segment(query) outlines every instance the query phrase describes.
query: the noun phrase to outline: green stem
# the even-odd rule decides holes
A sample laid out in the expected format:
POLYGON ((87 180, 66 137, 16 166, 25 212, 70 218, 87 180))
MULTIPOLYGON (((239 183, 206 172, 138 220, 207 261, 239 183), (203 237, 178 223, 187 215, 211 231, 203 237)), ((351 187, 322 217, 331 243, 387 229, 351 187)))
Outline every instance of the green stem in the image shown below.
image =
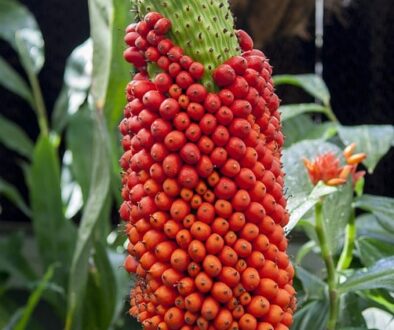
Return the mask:
POLYGON ((326 110, 325 113, 328 119, 329 119, 333 122, 335 123, 339 123, 339 121, 332 109, 331 105, 330 104, 326 104, 328 105, 325 105, 326 110))
POLYGON ((28 77, 30 84, 32 88, 33 94, 34 109, 36 113, 39 126, 41 134, 45 135, 45 136, 49 134, 48 121, 47 117, 47 113, 40 86, 39 82, 36 75, 33 73, 29 74, 28 72, 28 77))
POLYGON ((356 231, 355 220, 355 213, 354 209, 353 209, 348 222, 346 229, 345 244, 337 265, 337 271, 339 271, 347 269, 350 265, 352 261, 353 256, 353 252, 355 244, 356 231))
POLYGON ((322 257, 326 267, 327 271, 327 278, 329 293, 330 308, 329 313, 328 330, 335 330, 338 314, 338 293, 336 288, 337 286, 337 275, 333 258, 329 248, 328 242, 327 240, 323 217, 323 207, 322 200, 316 204, 315 209, 315 229, 319 240, 322 257))

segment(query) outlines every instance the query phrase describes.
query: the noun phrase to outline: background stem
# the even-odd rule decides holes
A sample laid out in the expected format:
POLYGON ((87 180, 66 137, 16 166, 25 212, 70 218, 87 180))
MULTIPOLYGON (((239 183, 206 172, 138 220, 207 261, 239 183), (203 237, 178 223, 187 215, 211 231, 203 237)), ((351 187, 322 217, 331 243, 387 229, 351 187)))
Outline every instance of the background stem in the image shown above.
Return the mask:
POLYGON ((323 207, 322 200, 316 204, 315 209, 315 229, 319 240, 322 257, 326 267, 327 271, 327 280, 329 292, 329 297, 330 305, 328 326, 328 330, 335 330, 338 314, 338 294, 336 289, 337 283, 337 275, 332 255, 329 248, 325 232, 323 216, 323 207))
POLYGON ((48 121, 47 117, 47 113, 40 86, 39 82, 36 75, 32 73, 30 75, 28 72, 28 77, 30 84, 32 88, 33 95, 34 109, 36 113, 39 126, 41 134, 45 135, 45 136, 49 134, 48 121))
POLYGON ((353 253, 355 242, 356 233, 355 218, 355 212, 353 208, 346 229, 345 244, 336 268, 339 271, 347 269, 350 265, 352 261, 353 257, 353 253))

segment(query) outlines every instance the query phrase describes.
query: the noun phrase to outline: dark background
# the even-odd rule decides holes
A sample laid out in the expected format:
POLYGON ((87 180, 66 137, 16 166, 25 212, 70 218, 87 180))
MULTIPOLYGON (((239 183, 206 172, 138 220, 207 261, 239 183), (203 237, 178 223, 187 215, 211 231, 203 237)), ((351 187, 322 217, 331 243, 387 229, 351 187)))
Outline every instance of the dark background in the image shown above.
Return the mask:
MULTIPOLYGON (((352 5, 342 10, 340 17, 336 15, 326 15, 324 34, 324 46, 322 55, 324 71, 324 77, 332 96, 332 106, 341 123, 348 125, 371 124, 394 124, 394 4, 392 0, 362 1, 352 1, 352 5)), ((73 49, 89 37, 89 28, 87 1, 71 0, 24 0, 23 2, 35 16, 44 36, 46 62, 40 74, 40 80, 48 112, 52 109, 62 84, 65 61, 73 49)), ((314 19, 313 14, 307 28, 312 37, 308 39, 281 36, 267 43, 264 47, 264 51, 271 60, 275 74, 290 73, 310 73, 314 71, 315 49, 313 37, 314 19)), ((37 137, 38 129, 35 117, 29 106, 16 96, 0 87, 1 114, 11 119, 24 128, 32 140, 37 137)), ((373 175, 367 175, 366 184, 366 192, 381 195, 394 196, 393 164, 394 160, 394 150, 392 149, 380 163, 373 175)), ((3 178, 17 186, 27 199, 22 172, 18 164, 19 156, 0 146, 0 173, 3 178)), ((3 198, 0 197, 0 204, 3 208, 0 214, 0 220, 28 222, 27 218, 3 198)), ((293 88, 280 88, 280 97, 290 103, 308 101, 304 94, 293 88)), ((5 43, 0 41, 0 54, 23 75, 16 53, 5 43)), ((248 31, 248 25, 239 17, 240 26, 248 31)))

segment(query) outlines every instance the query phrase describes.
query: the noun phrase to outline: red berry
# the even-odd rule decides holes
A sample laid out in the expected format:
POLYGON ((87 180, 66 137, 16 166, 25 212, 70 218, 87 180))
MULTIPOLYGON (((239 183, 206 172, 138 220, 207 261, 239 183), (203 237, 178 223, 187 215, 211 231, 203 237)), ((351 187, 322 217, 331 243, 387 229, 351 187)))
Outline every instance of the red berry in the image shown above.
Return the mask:
POLYGON ((154 121, 151 126, 151 132, 156 141, 163 141, 166 136, 170 133, 172 128, 170 123, 160 118, 154 121))
POLYGON ((137 31, 141 36, 145 37, 149 31, 150 30, 148 25, 147 22, 143 21, 139 21, 141 22, 138 22, 135 29, 136 29, 136 33, 137 31))
POLYGON ((176 114, 178 114, 180 110, 180 107, 178 103, 175 99, 169 98, 168 98, 161 103, 159 110, 161 117, 167 120, 170 120, 174 118, 176 114))
POLYGON ((153 28, 157 21, 162 18, 162 15, 160 13, 156 12, 150 12, 146 14, 144 18, 145 22, 147 23, 150 28, 153 28))
POLYGON ((240 118, 235 118, 231 123, 229 127, 229 130, 232 136, 239 137, 239 138, 244 139, 248 136, 252 129, 250 124, 246 119, 240 118))
POLYGON ((182 68, 181 67, 179 63, 174 62, 170 64, 168 69, 169 73, 172 77, 176 77, 181 71, 182 68))
POLYGON ((157 60, 157 64, 162 70, 167 71, 170 64, 170 61, 167 56, 159 56, 161 57, 157 60))
POLYGON ((249 34, 242 30, 237 30, 236 33, 240 46, 243 51, 248 51, 253 49, 253 41, 249 34))
POLYGON ((230 157, 231 157, 238 160, 238 159, 242 159, 246 152, 246 146, 244 142, 240 139, 236 137, 231 137, 226 147, 226 149, 230 157))
POLYGON ((174 119, 174 125, 177 130, 182 131, 186 130, 189 126, 191 122, 189 117, 186 112, 181 112, 177 114, 174 119))
POLYGON ((158 35, 155 31, 151 30, 152 31, 149 31, 146 37, 146 39, 150 45, 155 46, 157 46, 160 41, 163 40, 164 37, 162 35, 158 35))
POLYGON ((178 178, 178 182, 184 187, 189 189, 193 189, 197 186, 199 179, 198 175, 196 171, 193 167, 189 166, 183 166, 181 170, 180 171, 178 178))
POLYGON ((145 66, 146 62, 144 57, 138 49, 139 48, 131 47, 129 48, 128 48, 124 51, 123 56, 126 61, 133 64, 137 68, 145 66))
POLYGON ((143 102, 147 109, 154 111, 158 111, 161 104, 165 99, 164 95, 162 95, 159 91, 155 91, 151 90, 151 91, 146 92, 143 97, 143 102))
POLYGON ((193 102, 192 102, 188 105, 187 110, 187 112, 190 118, 193 120, 199 121, 203 116, 205 112, 204 108, 201 104, 193 102))
POLYGON ((125 35, 124 39, 125 43, 130 46, 132 47, 135 46, 135 42, 138 37, 140 36, 139 33, 135 32, 129 32, 125 35))
POLYGON ((173 62, 177 62, 182 57, 183 53, 183 49, 177 46, 173 46, 168 52, 167 55, 169 59, 173 62))
POLYGON ((233 83, 236 77, 236 74, 234 70, 230 65, 226 64, 220 64, 213 72, 213 78, 216 84, 220 87, 227 86, 233 83))
POLYGON ((176 82, 182 89, 186 89, 193 83, 193 79, 189 72, 185 71, 181 71, 177 76, 176 78, 176 82))
POLYGON ((233 114, 231 110, 231 109, 226 106, 221 106, 223 107, 220 107, 216 114, 215 114, 219 124, 225 125, 225 126, 231 123, 233 119, 233 114))
POLYGON ((146 40, 146 39, 141 36, 139 36, 135 41, 135 45, 138 49, 142 50, 146 50, 148 47, 149 46, 147 41, 146 40))
POLYGON ((172 83, 172 80, 168 73, 160 73, 156 75, 153 82, 155 83, 157 90, 163 93, 168 92, 169 89, 172 83))
POLYGON ((197 146, 195 144, 191 143, 186 143, 182 148, 180 151, 180 155, 182 159, 183 160, 188 164, 192 165, 197 163, 200 159, 201 155, 199 150, 197 146))
POLYGON ((233 93, 235 98, 240 99, 244 98, 246 97, 248 92, 249 86, 247 82, 243 77, 237 76, 234 81, 229 88, 232 93, 233 93))
POLYGON ((168 51, 173 47, 173 44, 171 40, 169 39, 162 39, 158 44, 157 48, 161 55, 167 55, 168 51))
POLYGON ((205 114, 200 121, 199 125, 203 133, 209 135, 214 132, 215 129, 217 125, 217 121, 215 117, 211 114, 205 114))
POLYGON ((250 103, 248 101, 244 100, 235 100, 231 107, 231 110, 234 116, 239 117, 246 118, 252 111, 252 107, 250 103))
POLYGON ((165 18, 161 18, 155 23, 154 28, 155 32, 158 34, 164 35, 165 34, 170 30, 171 26, 171 22, 169 19, 165 18))
POLYGON ((219 109, 221 105, 221 103, 220 99, 218 95, 213 93, 209 93, 206 97, 204 102, 204 106, 207 111, 213 113, 217 112, 219 109))
POLYGON ((200 102, 200 103, 204 101, 207 95, 207 92, 205 87, 201 84, 193 84, 189 86, 186 93, 189 98, 191 102, 200 102))
POLYGON ((186 70, 188 70, 193 62, 192 58, 186 55, 183 55, 179 60, 180 65, 186 70))
POLYGON ((237 75, 241 75, 244 73, 248 66, 247 61, 244 57, 240 56, 235 56, 233 57, 232 57, 228 60, 225 63, 231 66, 234 70, 237 75))
POLYGON ((145 52, 145 56, 149 62, 155 62, 159 59, 160 55, 158 51, 155 47, 148 47, 146 51, 145 52))
POLYGON ((200 139, 201 135, 201 130, 199 126, 195 123, 191 123, 187 129, 186 128, 185 134, 188 139, 193 142, 197 142, 200 139))
POLYGON ((224 105, 228 106, 232 104, 234 100, 234 96, 232 92, 230 90, 226 89, 221 89, 218 94, 221 101, 224 105))
POLYGON ((177 131, 172 131, 165 137, 164 142, 164 143, 168 150, 172 151, 176 151, 178 150, 185 144, 186 140, 184 133, 177 131))
POLYGON ((204 73, 204 67, 201 63, 197 62, 193 62, 190 66, 189 68, 189 72, 195 80, 196 79, 201 79, 204 73))

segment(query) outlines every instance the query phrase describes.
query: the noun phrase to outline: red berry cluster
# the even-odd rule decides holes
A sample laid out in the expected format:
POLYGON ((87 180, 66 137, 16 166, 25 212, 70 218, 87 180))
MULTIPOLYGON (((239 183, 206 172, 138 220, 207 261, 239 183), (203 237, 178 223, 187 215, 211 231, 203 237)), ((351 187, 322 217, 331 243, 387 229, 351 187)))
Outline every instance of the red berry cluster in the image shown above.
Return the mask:
POLYGON ((129 46, 124 54, 125 59, 135 65, 139 70, 127 87, 127 103, 120 129, 124 151, 120 164, 124 171, 122 195, 124 201, 120 208, 120 216, 126 223, 126 231, 129 239, 128 256, 125 261, 126 270, 137 274, 137 285, 132 289, 130 314, 138 318, 146 329, 197 329, 286 330, 291 324, 296 301, 292 281, 294 270, 286 253, 287 241, 283 229, 289 218, 283 193, 283 175, 280 158, 283 141, 278 108, 279 101, 274 92, 270 65, 262 52, 254 49, 252 39, 243 31, 238 31, 239 42, 244 54, 231 58, 214 70, 213 79, 221 89, 218 93, 211 93, 199 82, 204 72, 204 66, 183 53, 182 49, 165 36, 171 26, 171 21, 152 11, 142 21, 127 28, 125 40, 129 46), (146 66, 150 61, 163 70, 150 81, 147 76, 146 66))

